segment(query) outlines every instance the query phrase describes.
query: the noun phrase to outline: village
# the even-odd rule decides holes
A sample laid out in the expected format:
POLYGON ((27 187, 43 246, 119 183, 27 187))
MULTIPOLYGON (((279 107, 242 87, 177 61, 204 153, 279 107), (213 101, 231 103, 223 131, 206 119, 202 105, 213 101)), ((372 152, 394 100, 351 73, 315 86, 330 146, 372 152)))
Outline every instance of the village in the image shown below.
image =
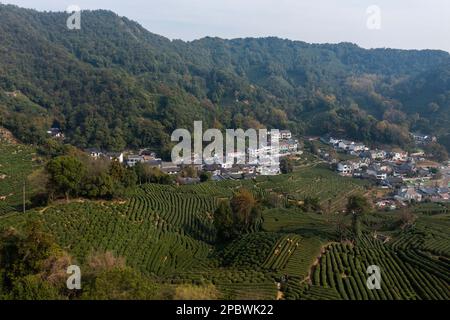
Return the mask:
MULTIPOLYGON (((233 153, 227 154, 226 161, 222 163, 215 161, 215 157, 203 157, 200 164, 191 164, 187 165, 174 163, 169 161, 163 161, 156 153, 146 149, 142 149, 137 151, 107 152, 94 148, 86 149, 85 152, 95 159, 103 157, 112 160, 118 161, 129 167, 133 167, 139 163, 145 164, 151 167, 156 168, 169 175, 179 175, 185 168, 189 167, 198 173, 203 172, 207 173, 213 181, 227 180, 252 179, 259 175, 277 175, 281 173, 279 164, 272 165, 273 156, 275 155, 279 158, 295 155, 299 155, 303 153, 299 148, 299 143, 297 139, 294 139, 291 132, 287 130, 280 130, 278 135, 272 138, 279 140, 279 144, 276 148, 269 143, 267 146, 255 148, 247 148, 246 154, 233 153), (237 164, 234 160, 242 156, 246 157, 245 163, 237 164), (249 161, 249 155, 253 156, 256 161, 249 161)), ((197 174, 192 177, 178 177, 177 182, 184 184, 191 184, 201 182, 197 174)), ((200 159, 198 154, 192 153, 191 156, 193 160, 200 159)), ((57 132, 55 129, 48 132, 57 132)), ((196 160, 192 163, 199 163, 196 160)))
POLYGON ((394 210, 400 205, 406 205, 410 203, 427 202, 450 202, 450 162, 444 163, 439 163, 429 160, 425 152, 420 149, 421 146, 434 142, 436 138, 428 135, 411 134, 418 148, 416 152, 410 153, 397 148, 386 150, 369 148, 363 143, 330 137, 321 137, 320 142, 330 147, 338 154, 344 155, 347 159, 338 161, 329 150, 319 149, 318 153, 321 158, 333 166, 339 175, 343 176, 369 180, 375 185, 384 190, 384 196, 376 200, 375 205, 380 209, 394 210))
MULTIPOLYGON (((383 196, 375 201, 375 205, 380 209, 394 210, 400 205, 422 202, 450 202, 450 162, 442 163, 431 161, 420 147, 435 141, 435 137, 427 135, 411 134, 418 151, 409 153, 398 148, 385 149, 372 149, 360 142, 336 138, 330 136, 309 138, 310 141, 319 141, 323 147, 317 149, 317 154, 323 162, 327 163, 341 176, 367 180, 383 191, 383 196)), ((201 164, 184 165, 162 160, 155 152, 145 149, 135 151, 107 152, 93 148, 84 150, 93 158, 105 158, 118 161, 129 167, 133 167, 139 163, 155 168, 166 174, 177 177, 178 182, 184 184, 195 184, 201 181, 198 173, 203 172, 208 174, 212 181, 228 180, 251 179, 259 175, 277 175, 282 173, 279 166, 272 166, 267 163, 267 155, 276 155, 281 159, 285 157, 297 157, 303 153, 299 140, 295 138, 289 130, 280 130, 278 135, 274 137, 279 143, 278 149, 270 145, 255 149, 247 148, 246 161, 251 154, 257 160, 252 162, 247 161, 243 164, 236 164, 234 160, 244 155, 235 153, 226 155, 229 160, 223 163, 215 161, 211 158, 203 157, 201 164), (196 174, 189 176, 182 176, 182 172, 189 166, 196 174)), ((64 138, 63 133, 54 127, 47 132, 55 138, 64 138)), ((198 159, 199 155, 192 153, 192 160, 198 159)))

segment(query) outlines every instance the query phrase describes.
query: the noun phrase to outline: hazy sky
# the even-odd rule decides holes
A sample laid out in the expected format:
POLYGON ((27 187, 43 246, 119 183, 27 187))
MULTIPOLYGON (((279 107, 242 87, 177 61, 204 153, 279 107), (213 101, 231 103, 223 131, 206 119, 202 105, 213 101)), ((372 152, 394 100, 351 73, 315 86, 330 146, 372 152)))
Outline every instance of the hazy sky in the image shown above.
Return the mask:
POLYGON ((353 42, 367 48, 376 47, 412 48, 421 49, 425 48, 442 49, 450 52, 450 0, 264 0, 0 0, 0 2, 16 4, 23 7, 55 11, 63 11, 70 5, 77 5, 82 9, 108 9, 138 22, 150 31, 174 39, 191 40, 206 36, 216 36, 226 38, 274 36, 317 43, 332 42, 353 42), (373 27, 376 16, 367 13, 367 8, 373 5, 380 7, 380 29, 368 29, 367 22, 370 15, 373 27))

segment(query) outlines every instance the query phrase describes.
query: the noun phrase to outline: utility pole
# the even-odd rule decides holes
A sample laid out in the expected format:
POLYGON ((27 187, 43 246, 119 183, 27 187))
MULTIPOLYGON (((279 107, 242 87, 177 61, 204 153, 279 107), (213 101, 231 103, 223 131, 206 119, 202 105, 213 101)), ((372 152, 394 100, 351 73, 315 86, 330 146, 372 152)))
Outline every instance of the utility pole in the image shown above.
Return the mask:
POLYGON ((23 213, 25 213, 26 209, 26 203, 25 205, 26 200, 25 187, 25 179, 23 182, 23 213))

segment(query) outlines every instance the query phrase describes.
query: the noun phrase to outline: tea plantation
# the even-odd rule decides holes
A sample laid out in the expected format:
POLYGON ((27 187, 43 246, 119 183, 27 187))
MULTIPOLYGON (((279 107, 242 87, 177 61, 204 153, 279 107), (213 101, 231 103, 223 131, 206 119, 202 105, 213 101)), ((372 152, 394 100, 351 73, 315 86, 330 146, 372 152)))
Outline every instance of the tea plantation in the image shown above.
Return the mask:
MULTIPOLYGON (((7 176, 0 183, 0 192, 12 195, 0 203, 0 228, 20 228, 30 219, 42 220, 46 229, 55 236, 58 243, 82 265, 89 254, 95 250, 109 250, 126 259, 128 265, 154 277, 164 284, 214 284, 223 299, 348 299, 352 300, 415 299, 450 299, 450 218, 446 207, 419 207, 416 213, 417 219, 411 228, 389 231, 390 240, 383 242, 374 238, 374 234, 366 225, 363 229, 364 236, 356 242, 341 242, 337 239, 334 213, 322 214, 304 212, 296 205, 279 208, 263 208, 261 229, 243 236, 225 245, 217 243, 213 215, 220 199, 228 198, 243 185, 260 200, 272 193, 281 197, 301 200, 307 197, 318 197, 323 205, 328 205, 337 210, 349 195, 366 190, 364 183, 340 177, 324 167, 305 168, 288 175, 272 177, 260 177, 254 180, 211 182, 187 186, 146 184, 136 188, 123 201, 92 201, 80 199, 69 202, 58 202, 22 213, 14 207, 20 205, 20 181, 33 171, 33 150, 11 145, 8 155, 0 155, 0 171, 7 176), (368 290, 366 268, 375 264, 381 268, 381 290, 368 290)), ((396 215, 379 213, 366 221, 390 223, 396 221, 396 215)), ((345 222, 350 224, 350 218, 345 216, 345 222)))
POLYGON ((0 215, 12 210, 19 209, 20 211, 23 200, 23 185, 25 184, 27 193, 31 193, 30 187, 27 178, 39 164, 38 163, 34 149, 31 147, 23 145, 0 142, 0 215))

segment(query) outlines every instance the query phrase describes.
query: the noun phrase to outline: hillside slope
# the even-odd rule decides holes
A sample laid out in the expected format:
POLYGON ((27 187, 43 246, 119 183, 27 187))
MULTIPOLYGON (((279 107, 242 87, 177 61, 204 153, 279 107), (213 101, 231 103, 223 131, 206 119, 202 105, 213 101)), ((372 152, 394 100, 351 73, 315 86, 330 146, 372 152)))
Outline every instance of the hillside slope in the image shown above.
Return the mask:
POLYGON ((297 133, 323 134, 327 132, 361 138, 368 142, 392 143, 402 145, 409 143, 407 130, 429 131, 444 136, 448 133, 450 102, 450 83, 440 76, 450 70, 450 56, 447 52, 383 49, 366 50, 349 43, 319 45, 273 38, 223 40, 218 38, 206 38, 191 42, 173 41, 151 33, 133 21, 104 10, 82 12, 82 30, 67 30, 66 25, 67 14, 36 11, 0 4, 0 116, 5 127, 13 131, 19 139, 29 142, 39 142, 45 139, 45 129, 52 125, 61 126, 70 142, 82 147, 93 146, 114 150, 126 147, 151 146, 164 155, 169 151, 169 136, 173 129, 192 126, 193 120, 203 119, 205 126, 224 127, 253 127, 264 126, 290 129, 297 133), (18 101, 7 93, 19 90, 28 101, 18 101), (33 121, 25 121, 23 109, 33 108, 33 121), (439 105, 438 112, 428 112, 431 103, 439 105))

